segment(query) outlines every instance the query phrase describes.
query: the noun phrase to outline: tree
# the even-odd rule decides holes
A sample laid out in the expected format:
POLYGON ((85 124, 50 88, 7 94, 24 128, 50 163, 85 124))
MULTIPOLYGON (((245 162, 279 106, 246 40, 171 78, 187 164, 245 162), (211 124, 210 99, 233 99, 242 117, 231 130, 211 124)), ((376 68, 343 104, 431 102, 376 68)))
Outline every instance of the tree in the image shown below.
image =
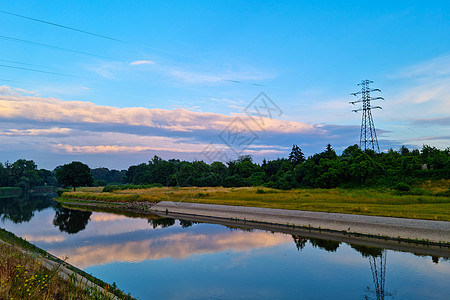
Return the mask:
POLYGON ((72 186, 75 192, 76 187, 83 186, 93 186, 93 177, 90 168, 86 165, 80 162, 74 161, 74 162, 62 166, 56 169, 56 177, 59 183, 65 187, 72 186))
POLYGON ((289 160, 294 168, 295 168, 295 166, 304 162, 305 161, 305 157, 303 153, 300 148, 296 145, 293 145, 292 150, 289 156, 289 160))

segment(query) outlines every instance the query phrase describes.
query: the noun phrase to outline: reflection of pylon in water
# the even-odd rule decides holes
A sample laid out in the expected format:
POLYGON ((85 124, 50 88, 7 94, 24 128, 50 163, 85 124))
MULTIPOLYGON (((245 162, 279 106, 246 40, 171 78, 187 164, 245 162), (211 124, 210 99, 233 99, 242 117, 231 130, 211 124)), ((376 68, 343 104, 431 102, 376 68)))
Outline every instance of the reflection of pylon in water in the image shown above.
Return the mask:
POLYGON ((385 296, 385 283, 386 261, 386 253, 387 252, 383 251, 380 256, 369 256, 369 261, 372 273, 375 289, 376 299, 379 300, 383 300, 385 296))

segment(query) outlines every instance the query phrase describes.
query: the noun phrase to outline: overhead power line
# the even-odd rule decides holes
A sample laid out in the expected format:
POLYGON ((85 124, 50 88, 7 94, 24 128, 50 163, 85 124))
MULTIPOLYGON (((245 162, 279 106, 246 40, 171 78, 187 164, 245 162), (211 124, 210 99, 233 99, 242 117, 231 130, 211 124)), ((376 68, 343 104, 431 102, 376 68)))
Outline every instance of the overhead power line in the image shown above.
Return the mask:
POLYGON ((3 82, 1 81, 6 82, 20 83, 23 84, 28 84, 30 83, 19 81, 6 79, 0 78, 0 82, 3 82))
POLYGON ((0 59, 1 62, 11 63, 16 64, 32 67, 45 68, 49 68, 46 66, 38 65, 26 63, 10 60, 0 59))
POLYGON ((21 18, 57 27, 73 31, 78 32, 97 37, 117 42, 131 45, 139 47, 143 47, 157 51, 175 55, 187 57, 192 57, 186 55, 159 48, 142 45, 137 45, 137 44, 120 39, 84 30, 64 25, 35 18, 29 17, 24 15, 13 13, 2 10, 0 10, 0 14, 1 13, 21 18))
MULTIPOLYGON (((175 55, 190 58, 195 58, 195 57, 159 48, 136 44, 125 40, 89 31, 44 20, 23 15, 2 10, 0 10, 0 13, 44 24, 58 27, 64 29, 89 35, 113 41, 138 47, 146 48, 157 51, 175 55)), ((7 41, 23 43, 38 46, 54 49, 76 53, 101 58, 123 62, 125 61, 113 58, 86 52, 67 48, 50 45, 6 36, 0 35, 0 39, 7 40, 7 41)), ((238 84, 244 84, 254 86, 272 88, 286 90, 291 90, 282 87, 268 86, 261 84, 223 78, 219 78, 220 80, 238 84)))
POLYGON ((0 9, 0 13, 2 13, 22 18, 42 23, 62 28, 82 33, 98 37, 123 43, 128 43, 128 42, 115 38, 104 35, 99 34, 83 30, 72 27, 59 24, 39 19, 26 16, 1 10, 0 9))
POLYGON ((55 46, 47 44, 40 43, 27 40, 10 37, 2 35, 0 35, 0 39, 7 40, 7 41, 23 43, 32 45, 37 46, 59 50, 76 53, 95 57, 99 58, 103 58, 105 59, 119 61, 123 62, 123 61, 113 58, 94 54, 82 51, 67 48, 55 46))
POLYGON ((20 67, 16 66, 12 66, 0 64, 0 67, 16 69, 30 71, 35 72, 48 74, 55 75, 70 77, 85 79, 92 80, 96 80, 92 78, 91 78, 74 75, 70 74, 66 74, 62 73, 54 72, 39 70, 28 68, 20 67))

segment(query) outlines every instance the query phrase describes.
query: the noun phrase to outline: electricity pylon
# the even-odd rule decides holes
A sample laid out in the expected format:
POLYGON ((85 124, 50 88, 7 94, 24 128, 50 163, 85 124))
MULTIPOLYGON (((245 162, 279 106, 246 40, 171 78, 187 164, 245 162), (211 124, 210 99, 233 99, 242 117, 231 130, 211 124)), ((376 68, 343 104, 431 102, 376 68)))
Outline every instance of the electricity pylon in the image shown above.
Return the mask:
POLYGON ((372 149, 373 151, 380 152, 375 128, 371 111, 373 109, 383 109, 379 106, 371 106, 371 100, 385 100, 381 97, 371 97, 369 92, 381 92, 381 89, 370 89, 369 84, 374 82, 366 79, 361 81, 357 86, 361 86, 361 90, 351 94, 354 96, 358 96, 360 93, 361 97, 357 101, 348 102, 353 105, 362 101, 363 107, 351 111, 356 112, 363 111, 362 120, 361 130, 360 135, 360 148, 364 150, 368 149, 372 149))

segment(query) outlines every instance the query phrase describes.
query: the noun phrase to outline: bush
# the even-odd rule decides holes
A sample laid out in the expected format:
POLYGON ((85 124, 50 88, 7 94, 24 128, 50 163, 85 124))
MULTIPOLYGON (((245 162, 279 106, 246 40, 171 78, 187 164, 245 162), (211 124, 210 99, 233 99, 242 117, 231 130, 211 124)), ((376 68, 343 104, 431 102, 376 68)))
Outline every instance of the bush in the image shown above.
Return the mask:
POLYGON ((94 182, 94 186, 98 187, 101 186, 106 186, 108 184, 106 180, 97 180, 94 182))
POLYGON ((117 190, 136 189, 145 189, 157 187, 162 187, 163 185, 159 183, 152 183, 154 184, 144 185, 130 185, 132 184, 126 185, 108 185, 103 188, 102 192, 112 192, 117 190))
POLYGON ((438 196, 450 197, 450 189, 449 189, 446 191, 438 192, 433 195, 438 196))
POLYGON ((408 184, 401 182, 399 183, 393 188, 398 191, 406 192, 410 191, 411 188, 410 187, 408 184))

